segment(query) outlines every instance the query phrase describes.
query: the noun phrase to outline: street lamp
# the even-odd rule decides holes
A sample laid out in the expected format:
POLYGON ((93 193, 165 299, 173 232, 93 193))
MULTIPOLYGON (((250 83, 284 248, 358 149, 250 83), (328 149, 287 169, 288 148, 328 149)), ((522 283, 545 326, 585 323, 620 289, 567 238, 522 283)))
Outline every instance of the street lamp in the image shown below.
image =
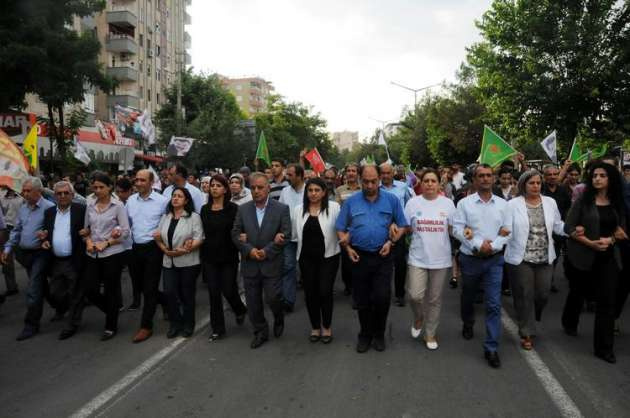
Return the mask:
POLYGON ((392 81, 389 83, 396 86, 413 92, 414 94, 414 110, 417 105, 417 93, 424 90, 440 85, 441 84, 435 84, 415 89, 392 81))

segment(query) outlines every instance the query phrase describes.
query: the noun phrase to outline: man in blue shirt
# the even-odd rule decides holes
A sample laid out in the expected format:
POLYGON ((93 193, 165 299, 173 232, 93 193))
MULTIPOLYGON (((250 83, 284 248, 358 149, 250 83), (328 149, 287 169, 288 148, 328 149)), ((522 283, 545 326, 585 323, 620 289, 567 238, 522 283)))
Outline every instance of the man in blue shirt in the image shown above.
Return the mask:
POLYGON ((44 214, 45 210, 55 205, 42 197, 43 184, 38 177, 31 177, 23 184, 22 193, 25 201, 19 210, 16 224, 6 244, 0 260, 3 264, 7 262, 9 255, 12 251, 16 251, 16 258, 26 269, 29 279, 29 284, 27 292, 27 311, 24 330, 15 338, 20 341, 30 338, 39 333, 39 323, 43 306, 45 273, 49 259, 48 252, 41 248, 41 241, 45 236, 43 232, 44 214))
MULTIPOLYGON (((137 193, 130 196, 126 204, 127 211, 130 221, 131 234, 133 239, 132 254, 129 266, 132 279, 141 290, 144 298, 140 328, 134 337, 133 342, 140 343, 151 337, 153 328, 153 320, 158 302, 164 304, 165 298, 159 291, 159 285, 161 274, 163 256, 153 237, 153 233, 157 230, 161 217, 165 214, 169 199, 152 190, 154 175, 150 170, 144 169, 136 172, 135 183, 137 193)), ((139 295, 134 295, 134 300, 130 308, 137 309, 140 301, 139 295)))
POLYGON ((453 222, 453 234, 461 243, 459 259, 462 278, 461 313, 463 324, 462 336, 468 340, 473 338, 474 312, 474 303, 479 284, 483 283, 486 308, 486 339, 484 343, 484 355, 490 366, 494 368, 500 367, 500 360, 497 352, 501 330, 501 285, 504 265, 503 250, 508 238, 506 234, 501 234, 501 229, 508 231, 503 222, 507 202, 492 193, 494 175, 491 167, 486 164, 480 164, 475 168, 473 176, 473 186, 477 192, 459 201, 453 222))
POLYGON ((384 336, 391 296, 391 278, 393 270, 392 250, 408 225, 399 200, 395 195, 379 190, 379 174, 380 170, 378 166, 369 165, 362 167, 361 174, 363 188, 361 193, 356 193, 346 200, 337 219, 336 227, 340 242, 347 252, 350 259, 354 264, 352 271, 352 284, 354 301, 357 308, 361 328, 356 349, 360 353, 366 352, 372 343, 377 351, 382 351, 386 348, 384 336), (399 226, 391 241, 389 237, 389 229, 392 224, 399 226))
MULTIPOLYGON (((405 304, 405 283, 407 272, 407 260, 408 250, 404 239, 400 243, 393 248, 394 270, 394 276, 396 305, 402 308, 405 304)), ((380 190, 394 194, 398 198, 403 209, 410 198, 412 197, 410 189, 405 182, 394 180, 394 169, 390 163, 387 162, 380 165, 380 177, 381 183, 380 190)))

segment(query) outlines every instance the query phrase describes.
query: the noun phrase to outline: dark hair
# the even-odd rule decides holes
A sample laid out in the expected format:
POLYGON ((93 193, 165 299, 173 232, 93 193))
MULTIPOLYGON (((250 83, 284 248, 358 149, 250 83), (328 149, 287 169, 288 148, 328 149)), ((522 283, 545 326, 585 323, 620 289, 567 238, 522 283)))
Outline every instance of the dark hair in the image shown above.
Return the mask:
POLYGON ((272 158, 271 161, 271 163, 276 162, 280 163, 281 166, 284 167, 286 166, 286 162, 284 160, 280 159, 272 158))
POLYGON ((122 189, 123 191, 127 191, 131 190, 133 186, 131 182, 127 177, 121 179, 116 182, 116 187, 122 189))
POLYGON ((586 175, 586 187, 583 196, 584 202, 595 204, 595 197, 597 192, 592 183, 595 169, 602 169, 606 172, 608 179, 607 197, 618 214, 624 214, 624 203, 622 193, 622 185, 621 176, 618 170, 612 165, 600 161, 592 165, 589 169, 586 175))
POLYGON ((489 169, 492 171, 492 167, 489 164, 483 163, 481 164, 476 165, 473 171, 473 176, 471 177, 475 178, 480 168, 489 169))
POLYGON ((188 176, 188 171, 186 167, 180 164, 177 164, 174 166, 175 170, 175 174, 178 175, 182 176, 183 178, 187 178, 188 176))
POLYGON ((577 171, 580 175, 581 173, 581 169, 578 164, 574 163, 570 165, 568 171, 567 169, 567 173, 569 173, 573 171, 577 171))
POLYGON ((308 198, 308 187, 312 184, 317 186, 321 188, 325 194, 321 201, 320 206, 321 206, 320 211, 325 211, 328 216, 328 199, 327 192, 328 188, 324 180, 318 177, 308 179, 304 187, 303 208, 303 214, 302 216, 306 215, 309 211, 310 202, 308 198))
POLYGON ((502 168, 506 167, 510 167, 514 168, 515 166, 515 162, 512 160, 508 160, 510 159, 503 161, 500 166, 502 168))
POLYGON ((292 163, 287 166, 287 170, 290 168, 294 168, 296 176, 297 176, 303 179, 304 177, 304 169, 301 165, 293 163, 292 163))
POLYGON ((173 214, 174 210, 172 204, 172 196, 177 190, 182 191, 185 197, 186 201, 184 208, 189 217, 194 211, 194 203, 191 195, 189 191, 184 187, 179 187, 174 187, 172 192, 171 197, 167 206, 167 213, 173 214))
POLYGON ((514 170, 506 166, 504 166, 499 170, 498 175, 500 177, 504 174, 510 174, 513 178, 514 176, 514 170))
POLYGON ((93 183, 97 181, 102 183, 108 186, 108 187, 112 187, 113 183, 111 178, 107 173, 100 171, 95 171, 91 173, 90 178, 90 183, 93 183))
POLYGON ((363 172, 367 167, 371 167, 375 168, 376 171, 378 176, 380 176, 381 172, 380 168, 378 165, 372 164, 366 164, 368 165, 360 166, 359 171, 359 177, 362 177, 363 173, 363 172))
POLYGON ((225 188, 226 192, 225 196, 224 197, 223 206, 225 207, 227 204, 231 199, 231 193, 228 180, 224 175, 220 174, 216 174, 211 177, 210 184, 211 184, 213 180, 219 183, 225 188))
POLYGON ((439 183, 440 181, 440 176, 437 170, 433 168, 427 168, 422 171, 422 172, 419 179, 417 179, 421 182, 426 175, 430 173, 434 174, 437 178, 439 183))

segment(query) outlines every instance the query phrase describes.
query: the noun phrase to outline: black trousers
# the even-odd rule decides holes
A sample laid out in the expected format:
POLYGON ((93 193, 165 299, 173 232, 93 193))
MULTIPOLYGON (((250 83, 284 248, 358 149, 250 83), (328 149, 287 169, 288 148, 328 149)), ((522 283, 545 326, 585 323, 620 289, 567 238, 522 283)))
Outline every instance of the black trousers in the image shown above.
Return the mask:
MULTIPOLYGON (((133 244, 131 260, 129 264, 130 274, 134 282, 141 287, 144 298, 144 302, 142 311, 141 328, 153 329, 153 319, 158 303, 166 306, 166 299, 163 293, 159 291, 160 275, 161 277, 163 255, 156 243, 154 241, 144 244, 133 244)), ((136 302, 134 296, 134 303, 136 302)))
POLYGON ((627 299, 630 292, 630 244, 623 242, 619 244, 622 256, 623 268, 619 276, 618 288, 616 293, 615 312, 615 318, 617 319, 620 317, 627 299))
POLYGON ((203 275, 208 287, 210 307, 210 320, 213 333, 220 334, 225 334, 226 330, 222 296, 225 297, 234 313, 238 316, 245 314, 247 310, 240 298, 238 291, 237 281, 238 261, 230 263, 215 263, 203 262, 203 275))
POLYGON ((49 301, 58 314, 65 314, 69 310, 74 292, 78 282, 79 274, 74 265, 72 257, 60 258, 53 256, 50 280, 48 287, 48 297, 49 301))
POLYGON ((394 260, 394 280, 395 296, 398 298, 405 298, 405 282, 407 274, 407 261, 408 249, 405 240, 401 238, 392 249, 394 260))
POLYGON ((86 295, 92 302, 96 306, 106 314, 106 318, 105 329, 116 332, 118 327, 119 302, 119 298, 121 290, 121 275, 123 264, 123 254, 119 253, 103 258, 97 258, 87 257, 84 278, 85 283, 86 295), (100 284, 104 283, 104 295, 100 291, 100 284))
POLYGON ((255 276, 249 277, 244 277, 244 281, 248 314, 251 323, 254 329, 255 334, 262 333, 268 336, 269 328, 264 313, 263 293, 264 291, 265 301, 270 307, 276 320, 281 320, 283 316, 282 287, 282 276, 268 277, 259 273, 255 276))
POLYGON ((333 286, 339 265, 339 254, 328 258, 321 257, 313 258, 301 254, 299 261, 300 271, 301 271, 306 304, 312 329, 320 329, 322 326, 327 329, 331 327, 333 307, 333 286))
POLYGON ((387 318, 390 306, 391 292, 391 281, 393 270, 393 256, 382 257, 377 253, 366 252, 358 250, 360 260, 353 265, 352 275, 353 281, 353 296, 357 309, 361 328, 359 338, 370 339, 374 337, 383 338, 385 333, 387 318))
POLYGON ((348 256, 347 251, 343 250, 341 252, 341 277, 344 284, 345 290, 351 291, 352 287, 352 271, 354 266, 353 263, 348 256))
POLYGON ((596 305, 593 346, 596 353, 608 353, 613 351, 614 337, 615 304, 619 273, 616 263, 612 254, 598 254, 591 270, 587 271, 579 270, 573 267, 567 276, 569 280, 569 289, 562 316, 562 327, 573 330, 577 329, 580 315, 586 296, 590 289, 594 289, 596 305))
POLYGON ((196 280, 199 274, 200 269, 200 265, 185 267, 179 267, 163 268, 164 284, 169 315, 169 320, 172 326, 179 329, 186 329, 194 331, 195 323, 195 318, 196 280))

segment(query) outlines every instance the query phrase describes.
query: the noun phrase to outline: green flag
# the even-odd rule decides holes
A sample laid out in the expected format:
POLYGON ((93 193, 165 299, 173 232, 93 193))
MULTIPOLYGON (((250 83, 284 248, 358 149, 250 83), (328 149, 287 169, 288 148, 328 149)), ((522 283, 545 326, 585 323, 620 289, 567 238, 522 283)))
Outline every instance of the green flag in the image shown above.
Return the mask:
POLYGON ((264 161, 268 166, 271 166, 271 160, 269 151, 266 139, 263 130, 261 132, 258 145, 256 153, 256 159, 264 161))
POLYGON ((569 160, 573 162, 578 162, 585 161, 588 157, 588 153, 583 153, 578 143, 577 144, 577 139, 576 137, 572 146, 571 150, 569 154, 569 160))
POLYGON ((591 156, 592 159, 598 159, 602 158, 606 155, 608 144, 606 143, 604 144, 598 148, 592 151, 591 156))
POLYGON ((502 162, 516 154, 518 152, 513 148, 491 129, 487 126, 484 126, 484 131, 479 162, 483 164, 487 164, 494 168, 502 162))

